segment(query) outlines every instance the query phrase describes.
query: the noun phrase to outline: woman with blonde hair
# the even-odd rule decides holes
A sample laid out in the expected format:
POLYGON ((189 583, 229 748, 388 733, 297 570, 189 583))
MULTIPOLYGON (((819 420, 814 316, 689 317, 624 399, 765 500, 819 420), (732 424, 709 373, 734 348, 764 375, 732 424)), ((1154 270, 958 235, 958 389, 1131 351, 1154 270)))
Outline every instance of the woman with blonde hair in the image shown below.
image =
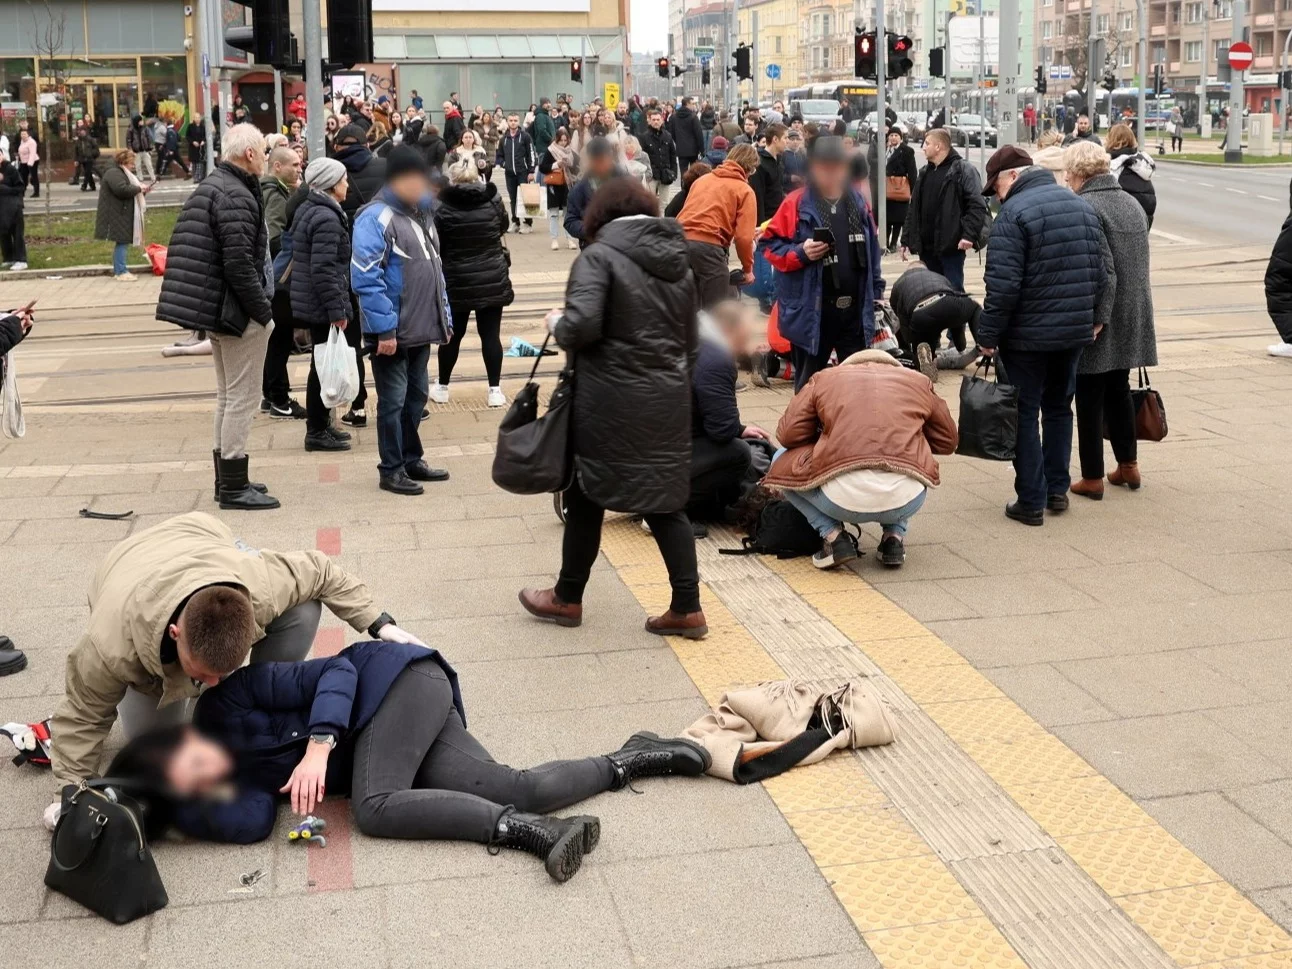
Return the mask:
POLYGON ((1129 371, 1158 364, 1149 271, 1148 225, 1146 216, 1133 197, 1121 189, 1103 149, 1093 142, 1077 142, 1066 150, 1065 178, 1068 186, 1095 210, 1111 255, 1110 283, 1096 308, 1095 342, 1084 349, 1078 363, 1075 395, 1081 478, 1070 486, 1073 493, 1098 501, 1103 497, 1104 454, 1103 435, 1105 427, 1118 467, 1107 475, 1109 483, 1139 489, 1141 480, 1137 462, 1135 418, 1129 386, 1129 371))
POLYGON ((1119 122, 1110 129, 1105 147, 1111 160, 1110 165, 1111 173, 1117 178, 1118 184, 1138 202, 1144 211, 1151 230, 1156 207, 1155 189, 1150 182, 1156 167, 1152 158, 1140 151, 1133 130, 1127 125, 1119 122))
POLYGON ((1032 157, 1034 164, 1056 173, 1056 177, 1061 179, 1064 168, 1064 148, 1062 147, 1063 135, 1060 131, 1052 129, 1041 134, 1036 142, 1037 150, 1032 153, 1032 157))
POLYGON ((95 238, 113 242, 113 276, 118 281, 131 281, 137 278, 127 270, 127 249, 129 245, 144 246, 145 198, 154 183, 143 185, 132 170, 136 161, 135 152, 125 149, 115 153, 111 164, 104 170, 96 215, 95 238))

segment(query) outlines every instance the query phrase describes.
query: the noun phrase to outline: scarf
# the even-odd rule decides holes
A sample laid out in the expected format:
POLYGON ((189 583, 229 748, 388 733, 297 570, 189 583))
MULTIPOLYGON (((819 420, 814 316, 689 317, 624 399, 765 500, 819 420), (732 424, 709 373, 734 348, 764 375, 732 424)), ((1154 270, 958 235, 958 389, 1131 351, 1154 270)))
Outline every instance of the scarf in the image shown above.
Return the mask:
MULTIPOLYGON (((132 236, 132 244, 138 247, 143 247, 146 201, 146 197, 142 190, 134 196, 134 206, 132 236)), ((141 184, 133 171, 123 166, 123 170, 131 185, 142 188, 141 184)))
POLYGON ((552 155, 558 166, 565 169, 572 169, 574 160, 574 152, 571 146, 563 146, 553 141, 548 147, 548 150, 552 155))
MULTIPOLYGON (((865 271, 868 263, 865 245, 866 237, 862 211, 851 191, 845 191, 843 198, 832 207, 820 194, 812 193, 817 213, 823 225, 830 225, 832 216, 839 203, 845 205, 849 232, 847 242, 853 246, 854 258, 859 274, 865 271)), ((838 256, 832 251, 823 259, 823 263, 830 269, 835 288, 839 288, 840 283, 837 272, 838 256)))

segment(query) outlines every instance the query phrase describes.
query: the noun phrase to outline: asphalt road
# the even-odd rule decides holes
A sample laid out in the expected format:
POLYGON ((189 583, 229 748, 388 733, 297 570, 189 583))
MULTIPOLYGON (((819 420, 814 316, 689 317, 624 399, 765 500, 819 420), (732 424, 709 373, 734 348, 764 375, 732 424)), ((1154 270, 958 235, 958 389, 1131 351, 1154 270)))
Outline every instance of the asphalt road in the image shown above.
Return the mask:
POLYGON ((1289 212, 1289 184, 1292 180, 1292 168, 1265 169, 1238 167, 1225 168, 1159 162, 1153 181, 1159 201, 1153 230, 1160 234, 1170 233, 1195 242, 1214 242, 1221 245, 1272 244, 1289 212))

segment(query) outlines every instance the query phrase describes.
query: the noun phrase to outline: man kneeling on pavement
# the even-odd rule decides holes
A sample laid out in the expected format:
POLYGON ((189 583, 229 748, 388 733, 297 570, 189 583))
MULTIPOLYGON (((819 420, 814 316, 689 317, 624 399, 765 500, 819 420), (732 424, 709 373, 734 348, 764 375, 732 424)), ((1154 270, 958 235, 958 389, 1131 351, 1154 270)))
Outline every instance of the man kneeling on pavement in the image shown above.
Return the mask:
POLYGON ((891 303, 899 322, 898 338, 904 349, 914 354, 919 370, 936 383, 940 361, 938 350, 942 333, 946 333, 958 354, 964 355, 967 347, 966 328, 975 333, 981 306, 962 290, 956 288, 948 278, 916 262, 901 275, 892 288, 891 303))
POLYGON ((52 720, 52 769, 58 780, 71 783, 99 775, 103 743, 119 716, 127 739, 161 721, 182 719, 188 701, 245 663, 301 661, 311 649, 324 605, 358 632, 389 642, 419 643, 376 606, 366 586, 320 551, 280 552, 253 548, 235 537, 226 524, 208 514, 194 512, 173 518, 120 542, 101 562, 89 589, 90 616, 87 630, 67 657, 65 694, 52 720))
POLYGON ((911 517, 923 506, 929 488, 940 484, 938 463, 933 454, 953 454, 958 442, 958 431, 947 405, 924 375, 908 369, 886 351, 864 350, 846 357, 839 366, 816 373, 790 402, 775 431, 782 446, 762 483, 782 491, 821 536, 824 546, 812 558, 818 568, 831 568, 858 557, 856 545, 843 524, 875 522, 884 526, 878 553, 882 565, 899 568, 905 561, 904 540, 911 517))

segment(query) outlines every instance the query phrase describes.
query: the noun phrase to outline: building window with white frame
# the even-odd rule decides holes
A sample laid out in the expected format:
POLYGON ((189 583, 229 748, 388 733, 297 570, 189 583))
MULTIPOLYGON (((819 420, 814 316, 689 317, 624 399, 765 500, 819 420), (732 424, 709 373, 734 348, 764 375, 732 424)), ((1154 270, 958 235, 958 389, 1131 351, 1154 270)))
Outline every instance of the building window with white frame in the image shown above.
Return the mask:
POLYGON ((1110 25, 1110 15, 1106 14, 1099 14, 1096 19, 1096 30, 1099 35, 1107 35, 1110 25))
POLYGON ((1184 44, 1184 58, 1185 62, 1196 63, 1201 61, 1202 45, 1202 41, 1189 41, 1184 44))
POLYGON ((1134 50, 1129 46, 1122 46, 1120 53, 1120 63, 1123 68, 1133 66, 1134 58, 1134 50))

